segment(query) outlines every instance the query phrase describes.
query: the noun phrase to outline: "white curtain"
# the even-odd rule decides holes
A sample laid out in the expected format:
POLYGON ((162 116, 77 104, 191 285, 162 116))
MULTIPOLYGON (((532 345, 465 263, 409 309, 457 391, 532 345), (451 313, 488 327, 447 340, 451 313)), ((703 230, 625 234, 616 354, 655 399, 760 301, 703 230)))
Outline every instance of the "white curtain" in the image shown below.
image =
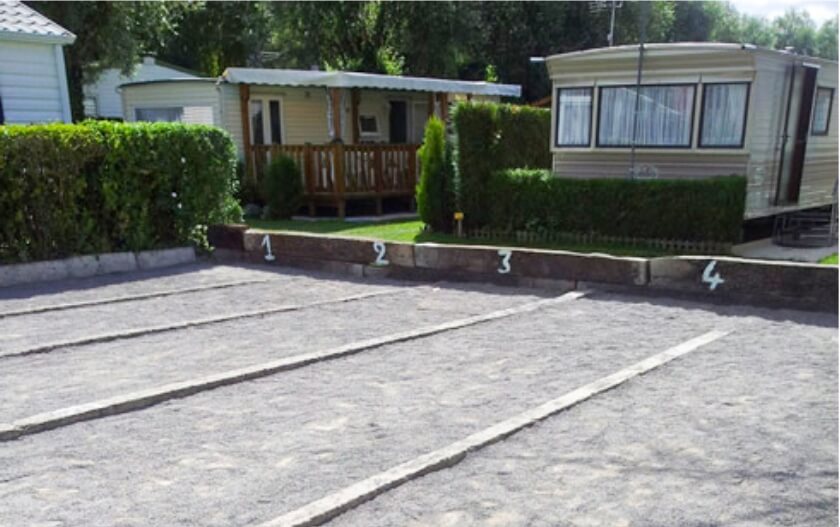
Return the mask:
MULTIPOLYGON (((635 144, 639 146, 682 146, 689 147, 691 143, 691 129, 694 93, 694 85, 678 86, 642 86, 639 93, 639 110, 637 120, 635 144)), ((633 142, 633 126, 636 98, 636 87, 603 87, 601 91, 599 114, 599 146, 630 146, 633 142)))
POLYGON ((700 134, 700 146, 721 146, 725 147, 740 146, 744 129, 746 105, 748 94, 748 84, 743 83, 739 84, 710 84, 704 85, 703 125, 700 134))
POLYGON ((831 99, 833 94, 833 90, 825 88, 817 88, 816 97, 814 106, 812 126, 812 133, 819 134, 824 134, 828 132, 829 118, 829 112, 831 105, 831 99))
POLYGON ((556 144, 564 146, 589 146, 590 138, 592 93, 590 88, 565 88, 558 90, 556 144))

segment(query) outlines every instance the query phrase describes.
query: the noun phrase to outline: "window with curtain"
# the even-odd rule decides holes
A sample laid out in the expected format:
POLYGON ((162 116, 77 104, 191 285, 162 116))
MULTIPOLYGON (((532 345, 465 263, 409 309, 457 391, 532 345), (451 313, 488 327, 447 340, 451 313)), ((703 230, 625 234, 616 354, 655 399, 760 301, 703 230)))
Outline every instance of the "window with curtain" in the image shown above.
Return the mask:
POLYGON ((170 108, 135 108, 135 117, 137 121, 160 122, 178 122, 182 120, 183 114, 183 107, 172 107, 170 108))
MULTIPOLYGON (((650 85, 641 87, 638 94, 638 116, 636 122, 635 145, 642 147, 683 147, 687 148, 691 146, 694 92, 694 85, 650 85)), ((598 146, 617 147, 630 147, 634 140, 633 127, 637 88, 633 86, 600 87, 599 120, 597 139, 598 146)))
POLYGON ((592 94, 592 88, 558 88, 557 93, 556 122, 556 129, 555 146, 590 146, 592 94))
POLYGON ((744 140, 749 92, 749 83, 725 83, 703 84, 703 102, 699 146, 710 148, 716 147, 729 148, 739 148, 743 146, 744 140))
POLYGON ((252 144, 257 145, 265 144, 264 133, 264 126, 263 107, 262 100, 251 100, 249 105, 252 139, 252 144))
POLYGON ((816 91, 813 113, 811 128, 812 135, 828 135, 831 108, 834 90, 831 88, 818 87, 816 91))

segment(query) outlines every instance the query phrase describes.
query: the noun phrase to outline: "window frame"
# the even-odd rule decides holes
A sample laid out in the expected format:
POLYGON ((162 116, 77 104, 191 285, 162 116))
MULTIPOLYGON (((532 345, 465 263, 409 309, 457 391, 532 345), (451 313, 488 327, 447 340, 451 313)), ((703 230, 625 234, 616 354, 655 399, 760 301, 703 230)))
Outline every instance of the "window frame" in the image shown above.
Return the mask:
POLYGON ((381 136, 381 128, 379 127, 378 116, 375 114, 360 114, 358 118, 359 136, 366 138, 377 138, 381 136), (375 126, 376 130, 373 132, 365 132, 362 127, 362 118, 367 119, 373 119, 375 126))
MULTIPOLYGON (((694 145, 694 135, 697 95, 697 83, 691 82, 681 82, 677 83, 671 83, 641 84, 639 88, 654 87, 692 87, 692 97, 690 113, 690 122, 688 144, 672 145, 648 145, 636 144, 635 149, 692 149, 694 145)), ((610 84, 598 86, 598 112, 596 125, 595 144, 597 148, 614 149, 629 149, 633 148, 633 144, 619 145, 609 145, 600 143, 600 118, 603 107, 602 104, 602 94, 604 89, 625 88, 637 88, 636 84, 610 84)))
POLYGON ((827 86, 821 86, 817 85, 814 97, 814 102, 811 119, 809 127, 811 136, 828 136, 830 129, 830 123, 831 113, 833 109, 833 101, 835 92, 835 88, 827 86), (814 119, 816 115, 816 101, 820 90, 824 90, 830 93, 829 97, 828 112, 827 110, 825 129, 821 131, 816 131, 814 127, 814 119))
POLYGON ((250 136, 252 145, 257 145, 268 146, 276 144, 285 145, 287 140, 284 115, 285 114, 282 96, 262 95, 256 95, 248 99, 249 116, 248 117, 250 136), (251 112, 251 103, 260 101, 262 116, 262 129, 263 141, 268 140, 268 144, 264 142, 259 144, 254 141, 255 137, 253 123, 253 115, 251 112), (279 111, 280 142, 275 144, 272 140, 271 119, 271 102, 277 102, 279 111))
POLYGON ((588 86, 560 86, 555 89, 555 102, 553 126, 554 144, 554 148, 592 148, 592 143, 593 119, 595 107, 594 102, 594 87, 590 85, 588 86), (560 143, 558 140, 558 128, 560 97, 561 90, 580 90, 582 89, 588 91, 590 102, 588 129, 588 135, 586 144, 566 143, 560 143))
POLYGON ((141 107, 134 107, 134 120, 138 122, 183 122, 184 106, 145 106, 141 107), (179 119, 175 121, 147 121, 140 118, 140 112, 145 111, 171 111, 173 110, 179 110, 180 112, 179 119))
POLYGON ((719 82, 706 82, 702 83, 702 91, 700 111, 699 125, 697 129, 697 147, 703 149, 721 149, 740 150, 745 147, 745 143, 751 93, 751 81, 734 81, 730 82, 724 81, 719 82), (742 124, 742 131, 740 141, 738 145, 705 145, 703 142, 703 127, 705 120, 705 111, 706 87, 712 85, 746 85, 747 89, 742 124))

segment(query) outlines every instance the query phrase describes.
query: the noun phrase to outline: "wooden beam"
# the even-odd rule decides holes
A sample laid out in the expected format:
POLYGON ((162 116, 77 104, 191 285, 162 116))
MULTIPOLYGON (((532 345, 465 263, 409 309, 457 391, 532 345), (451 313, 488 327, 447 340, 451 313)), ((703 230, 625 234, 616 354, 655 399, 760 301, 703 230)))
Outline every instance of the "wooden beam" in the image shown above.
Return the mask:
POLYGON ((353 88, 351 92, 351 103, 352 111, 351 115, 352 123, 352 140, 353 144, 359 144, 360 133, 359 116, 359 112, 360 92, 358 88, 353 88))
POLYGON ((341 123, 341 88, 330 88, 330 93, 332 109, 332 115, 331 115, 334 133, 334 140, 337 142, 341 142, 342 138, 341 123))
POLYGON ((449 108, 448 101, 448 94, 442 91, 439 95, 440 107, 441 118, 445 123, 448 119, 448 112, 449 108))
POLYGON ((431 92, 428 95, 428 118, 430 119, 434 114, 434 108, 435 94, 431 92))
POLYGON ((250 86, 247 84, 240 84, 239 86, 241 119, 244 155, 246 172, 247 176, 251 178, 254 183, 258 182, 253 167, 249 112, 250 86))

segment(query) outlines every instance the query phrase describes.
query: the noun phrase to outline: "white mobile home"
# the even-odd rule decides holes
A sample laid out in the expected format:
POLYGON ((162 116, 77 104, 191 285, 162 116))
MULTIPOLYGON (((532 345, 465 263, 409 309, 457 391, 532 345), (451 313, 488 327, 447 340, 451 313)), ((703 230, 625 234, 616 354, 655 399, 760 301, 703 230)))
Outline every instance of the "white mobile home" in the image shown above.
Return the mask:
POLYGON ((228 68, 219 79, 178 79, 128 83, 121 86, 124 118, 128 121, 178 121, 219 125, 231 134, 250 175, 256 179, 273 155, 284 153, 296 159, 302 170, 311 212, 319 202, 335 206, 341 216, 348 199, 374 199, 381 211, 381 200, 386 197, 412 198, 416 182, 416 155, 427 119, 434 113, 446 119, 449 102, 457 98, 496 100, 503 96, 519 97, 520 86, 454 80, 396 76, 350 72, 272 69, 228 68))
POLYGON ((43 123, 60 121, 67 122, 72 121, 63 50, 63 46, 72 44, 76 38, 73 34, 20 2, 0 2, 0 124, 20 124, 43 123))
POLYGON ((118 119, 123 118, 123 108, 118 86, 130 82, 148 81, 163 79, 192 79, 200 77, 193 72, 161 61, 152 56, 145 56, 140 63, 136 64, 131 73, 126 76, 117 68, 109 68, 100 73, 95 82, 86 84, 84 88, 84 108, 86 116, 91 117, 118 119))
POLYGON ((836 62, 745 45, 708 43, 645 44, 641 62, 639 45, 587 50, 548 57, 546 63, 553 83, 552 132, 553 172, 559 177, 582 178, 617 177, 701 178, 735 174, 745 175, 748 180, 746 219, 767 216, 787 211, 828 205, 836 200, 838 153, 838 130, 835 105, 838 71, 836 62))

